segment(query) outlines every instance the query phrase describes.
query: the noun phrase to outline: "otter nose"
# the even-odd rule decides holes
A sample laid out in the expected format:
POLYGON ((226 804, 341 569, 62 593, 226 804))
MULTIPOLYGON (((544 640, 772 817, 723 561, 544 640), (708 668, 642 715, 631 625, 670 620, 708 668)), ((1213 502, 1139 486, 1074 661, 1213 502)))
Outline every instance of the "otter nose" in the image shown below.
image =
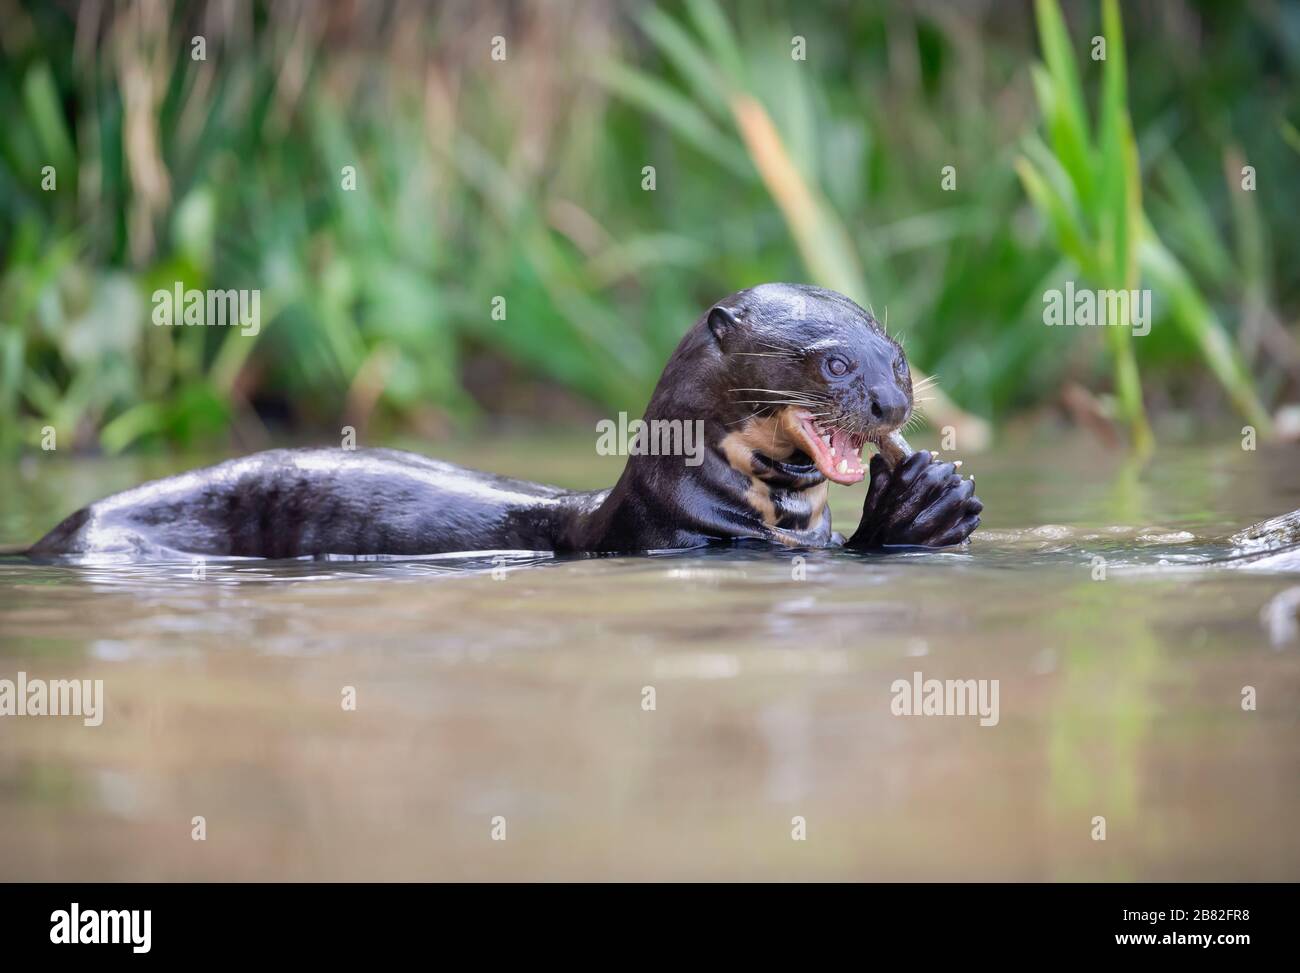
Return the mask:
POLYGON ((874 421, 886 426, 893 427, 901 425, 906 420, 909 404, 904 392, 895 386, 881 385, 868 388, 869 410, 874 421))

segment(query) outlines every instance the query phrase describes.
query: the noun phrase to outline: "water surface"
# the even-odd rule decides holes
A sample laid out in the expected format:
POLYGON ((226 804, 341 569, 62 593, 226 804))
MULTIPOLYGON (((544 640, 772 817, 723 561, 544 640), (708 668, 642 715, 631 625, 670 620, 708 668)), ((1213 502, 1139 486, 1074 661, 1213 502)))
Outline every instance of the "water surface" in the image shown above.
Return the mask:
MULTIPOLYGON (((1145 471, 1126 466, 1083 438, 1007 446, 966 460, 986 504, 985 524, 966 550, 867 557, 835 552, 710 551, 637 558, 446 557, 387 562, 256 562, 41 565, 0 558, 0 677, 103 678, 107 709, 101 727, 72 718, 0 717, 0 880, 610 878, 1171 880, 1300 879, 1300 649, 1282 606, 1300 594, 1300 558, 1293 552, 1224 560, 1229 532, 1300 505, 1300 462, 1294 449, 1246 452, 1229 445, 1165 450, 1145 471), (891 683, 917 672, 926 678, 999 680, 999 719, 893 716, 891 683), (1257 710, 1242 710, 1243 686, 1256 688, 1257 710), (206 819, 207 840, 191 840, 194 816, 206 819), (343 687, 356 687, 357 710, 342 709, 343 687), (493 818, 505 818, 506 841, 492 841, 493 818), (791 840, 793 818, 805 820, 806 841, 791 840), (1105 817, 1106 840, 1093 840, 1094 817, 1105 817)), ((196 459, 95 460, 48 455, 0 471, 0 544, 28 542, 84 501, 196 463, 196 459)), ((594 456, 587 438, 435 451, 486 469, 584 488, 609 484, 620 461, 594 456)), ((855 524, 863 490, 832 488, 837 527, 855 524)))

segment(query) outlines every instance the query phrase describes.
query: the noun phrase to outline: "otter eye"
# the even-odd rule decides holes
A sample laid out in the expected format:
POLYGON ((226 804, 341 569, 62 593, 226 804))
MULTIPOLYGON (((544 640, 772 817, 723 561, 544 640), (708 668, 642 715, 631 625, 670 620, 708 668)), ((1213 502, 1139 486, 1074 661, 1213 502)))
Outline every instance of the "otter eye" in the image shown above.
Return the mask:
POLYGON ((833 376, 841 376, 847 373, 849 369, 849 365, 847 361, 840 357, 830 357, 826 363, 826 368, 833 376))
POLYGON ((908 372, 907 364, 905 360, 902 356, 900 356, 894 360, 894 369, 895 373, 900 379, 906 377, 908 372))

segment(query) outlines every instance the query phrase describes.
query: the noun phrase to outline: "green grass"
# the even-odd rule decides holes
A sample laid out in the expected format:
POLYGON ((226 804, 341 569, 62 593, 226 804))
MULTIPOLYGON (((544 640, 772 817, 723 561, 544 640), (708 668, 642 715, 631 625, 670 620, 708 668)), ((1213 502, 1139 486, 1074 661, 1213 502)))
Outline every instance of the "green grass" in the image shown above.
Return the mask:
MULTIPOLYGON (((1266 435, 1271 423, 1239 354, 1178 260, 1166 249, 1147 220, 1142 203, 1138 150, 1128 112, 1127 71, 1123 32, 1117 0, 1103 0, 1103 21, 1107 55, 1102 64, 1101 108, 1095 132, 1090 131, 1071 43, 1056 0, 1036 0, 1036 11, 1046 66, 1034 69, 1034 83, 1048 142, 1031 136, 1016 166, 1026 190, 1052 231, 1056 246, 1086 280, 1099 289, 1134 290, 1144 283, 1155 291, 1154 300, 1164 306, 1180 340, 1196 351, 1244 418, 1266 435)), ((1120 411, 1139 454, 1149 453, 1152 443, 1133 342, 1140 340, 1124 322, 1105 331, 1120 411)))
POLYGON ((714 298, 764 280, 816 280, 868 302, 948 396, 926 405, 971 430, 1054 405, 1066 380, 1110 396, 1141 448, 1151 402, 1164 414, 1230 405, 1264 432, 1270 406, 1297 394, 1294 324, 1300 301, 1296 99, 1300 44, 1292 15, 1266 6, 1225 16, 1214 5, 1126 6, 1127 46, 1115 4, 1070 6, 1071 25, 1048 2, 1018 29, 999 16, 890 4, 635 4, 625 20, 588 5, 532 8, 506 26, 490 6, 468 21, 421 9, 298 13, 263 3, 218 29, 192 4, 154 24, 113 6, 77 45, 76 24, 57 6, 8 2, 0 58, 0 450, 36 447, 47 425, 68 445, 114 451, 233 438, 249 447, 286 432, 333 438, 346 422, 372 438, 402 430, 437 436, 500 417, 530 421, 641 408, 679 335, 714 298), (1159 294, 1152 335, 1063 333, 1041 326, 1042 293, 1077 272, 1102 288, 1139 282, 1159 294), (262 333, 152 327, 148 295, 178 279, 190 287, 258 287, 262 292, 262 333), (1211 57, 1164 29, 1172 21, 1209 32, 1211 57), (1232 164, 1246 159, 1260 172, 1258 193, 1236 190, 1232 164), (1105 30, 1111 55, 1102 66, 1086 59, 1090 37, 1105 30), (510 60, 491 62, 487 38, 508 34, 510 60), (188 38, 206 29, 208 62, 190 60, 188 38), (56 166, 58 191, 41 190, 41 166, 56 166), (340 188, 342 166, 358 167, 356 192, 340 188), (640 189, 644 165, 656 166, 657 190, 640 189), (791 60, 793 35, 806 38, 807 61, 791 60), (941 188, 943 166, 956 166, 957 190, 941 188), (491 318, 495 296, 507 300, 506 321, 491 318))

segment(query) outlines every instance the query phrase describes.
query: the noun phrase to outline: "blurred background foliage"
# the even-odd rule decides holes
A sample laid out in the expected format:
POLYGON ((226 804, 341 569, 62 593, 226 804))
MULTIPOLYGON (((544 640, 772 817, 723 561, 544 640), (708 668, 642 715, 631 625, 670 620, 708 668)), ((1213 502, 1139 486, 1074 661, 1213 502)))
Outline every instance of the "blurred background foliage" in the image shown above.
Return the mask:
POLYGON ((330 437, 348 423, 375 439, 403 432, 434 439, 508 423, 570 423, 642 407, 679 336, 713 299, 763 280, 816 280, 870 305, 959 408, 1001 426, 1021 416, 1081 421, 1111 436, 1117 419, 1143 442, 1148 412, 1170 434, 1246 420, 1262 428, 1300 394, 1300 5, 1281 0, 1133 2, 1118 3, 883 2, 357 3, 0 2, 0 450, 38 445, 46 425, 79 448, 107 450, 330 437), (1042 325, 1043 293, 1071 279, 1103 288, 1139 282, 1155 291, 1155 321, 1148 337, 1042 325), (262 330, 153 327, 150 294, 179 280, 189 288, 260 288, 262 330), (1105 33, 1108 59, 1092 60, 1093 38, 1105 33), (1242 166, 1254 166, 1257 190, 1242 191, 1242 166), (491 59, 494 36, 506 38, 506 60, 491 59), (343 190, 344 166, 356 166, 356 190, 343 190), (43 166, 54 166, 56 190, 42 189, 43 166), (807 60, 792 59, 793 37, 804 38, 807 60), (942 188, 943 167, 955 167, 956 189, 942 188), (643 190, 644 166, 655 166, 655 190, 643 190), (492 319, 496 296, 506 298, 506 320, 492 319))

